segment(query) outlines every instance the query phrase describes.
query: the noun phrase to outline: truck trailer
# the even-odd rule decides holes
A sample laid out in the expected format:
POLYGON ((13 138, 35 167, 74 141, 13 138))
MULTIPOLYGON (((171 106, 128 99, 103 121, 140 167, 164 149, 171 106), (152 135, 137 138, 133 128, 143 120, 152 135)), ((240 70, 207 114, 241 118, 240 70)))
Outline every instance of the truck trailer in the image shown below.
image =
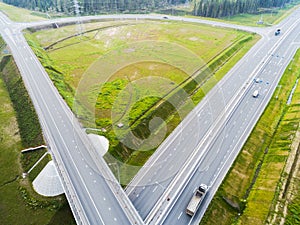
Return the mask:
POLYGON ((186 209, 186 213, 191 216, 193 216, 195 214, 199 207, 206 194, 208 189, 207 185, 203 184, 201 184, 194 193, 194 194, 191 199, 186 209))

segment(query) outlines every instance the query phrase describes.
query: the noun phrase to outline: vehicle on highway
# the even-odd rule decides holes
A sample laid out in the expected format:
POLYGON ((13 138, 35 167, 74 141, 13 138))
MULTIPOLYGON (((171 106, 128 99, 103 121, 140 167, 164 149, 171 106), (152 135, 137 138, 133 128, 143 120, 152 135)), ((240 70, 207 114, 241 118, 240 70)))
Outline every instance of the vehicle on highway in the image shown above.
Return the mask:
POLYGON ((278 36, 280 34, 281 30, 282 29, 277 29, 275 32, 275 36, 278 36))
POLYGON ((195 192, 190 201, 186 209, 186 213, 191 216, 193 216, 195 214, 199 207, 207 192, 208 188, 206 184, 201 184, 195 192))
POLYGON ((257 90, 255 90, 252 95, 254 98, 258 97, 259 93, 259 91, 257 90))
POLYGON ((255 81, 256 83, 260 83, 261 81, 261 79, 260 78, 256 78, 255 81))

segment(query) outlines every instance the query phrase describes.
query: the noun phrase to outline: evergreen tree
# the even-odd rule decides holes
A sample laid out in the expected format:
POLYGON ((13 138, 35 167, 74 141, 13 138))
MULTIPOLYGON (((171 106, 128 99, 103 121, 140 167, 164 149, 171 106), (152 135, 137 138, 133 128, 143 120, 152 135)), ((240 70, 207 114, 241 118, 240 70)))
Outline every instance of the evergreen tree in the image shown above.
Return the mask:
POLYGON ((221 17, 233 15, 241 13, 257 13, 259 8, 285 7, 284 4, 292 2, 292 0, 194 0, 194 7, 195 5, 194 13, 197 15, 207 17, 221 17))
MULTIPOLYGON (((206 17, 220 17, 229 16, 241 13, 256 13, 261 8, 284 7, 285 4, 294 1, 292 0, 188 0, 191 1, 194 7, 193 14, 206 17)), ((154 9, 173 4, 185 3, 187 0, 77 0, 80 7, 80 12, 83 14, 87 14, 117 12, 131 12, 147 10, 150 11, 154 9)), ((50 11, 63 12, 69 14, 76 14, 74 4, 74 0, 3 0, 3 2, 9 4, 33 10, 37 10, 45 12, 50 11)))

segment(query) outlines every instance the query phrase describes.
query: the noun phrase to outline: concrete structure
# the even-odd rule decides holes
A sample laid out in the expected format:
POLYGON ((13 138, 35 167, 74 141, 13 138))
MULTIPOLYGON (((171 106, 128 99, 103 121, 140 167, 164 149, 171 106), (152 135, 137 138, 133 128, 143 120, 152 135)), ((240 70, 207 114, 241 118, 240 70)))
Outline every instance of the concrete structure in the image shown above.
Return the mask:
POLYGON ((33 182, 33 187, 38 194, 45 196, 50 197, 59 195, 63 193, 64 193, 63 187, 58 173, 55 167, 54 161, 50 161, 44 168, 41 172, 35 179, 33 182))

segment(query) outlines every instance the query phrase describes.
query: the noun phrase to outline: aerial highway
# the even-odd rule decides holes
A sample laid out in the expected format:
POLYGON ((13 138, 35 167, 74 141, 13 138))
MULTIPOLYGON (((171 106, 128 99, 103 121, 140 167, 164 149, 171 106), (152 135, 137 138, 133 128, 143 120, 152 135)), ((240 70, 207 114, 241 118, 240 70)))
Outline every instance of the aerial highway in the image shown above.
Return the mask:
MULTIPOLYGON (((73 18, 69 18, 31 23, 14 23, 1 13, 0 15, 1 25, 1 35, 7 43, 11 50, 36 109, 43 129, 44 135, 63 182, 64 189, 77 223, 88 224, 118 224, 121 220, 123 225, 132 223, 141 224, 142 220, 139 216, 131 203, 113 176, 101 157, 98 156, 96 151, 89 142, 82 130, 79 123, 60 96, 32 51, 26 42, 21 32, 24 29, 28 27, 47 26, 53 27, 53 23, 56 27, 67 23, 86 22, 92 19, 146 19, 162 19, 162 16, 136 15, 112 15, 91 17, 73 18)), ((206 22, 198 19, 178 18, 174 17, 169 19, 193 22, 206 22)), ((238 28, 236 25, 227 25, 216 22, 212 25, 238 28)), ((240 29, 253 31, 253 28, 238 26, 240 29)))
POLYGON ((208 24, 214 26, 228 27, 258 33, 263 37, 226 76, 184 120, 164 142, 137 175, 127 188, 125 193, 114 177, 106 164, 89 142, 86 135, 75 117, 64 102, 36 57, 26 42, 21 31, 27 27, 48 26, 54 24, 60 26, 67 23, 86 22, 91 20, 114 19, 164 19, 159 15, 111 15, 87 17, 66 18, 30 23, 14 23, 0 12, 0 33, 10 48, 38 114, 43 129, 44 135, 62 179, 67 198, 69 202, 75 218, 78 224, 121 224, 143 224, 145 219, 145 224, 195 224, 199 222, 214 194, 270 98, 284 69, 296 50, 299 31, 297 29, 299 9, 280 24, 282 35, 274 37, 274 28, 256 28, 190 18, 169 16, 167 20, 173 20, 208 24), (185 214, 185 208, 193 192, 202 183, 206 183, 209 187, 209 191, 198 213, 192 218, 185 214), (252 98, 252 91, 259 90, 259 98, 252 98), (260 76, 262 83, 255 83, 253 79, 260 76))
POLYGON ((274 36, 275 27, 267 33, 257 45, 251 49, 248 53, 185 119, 165 141, 136 176, 126 191, 144 220, 148 224, 198 224, 209 203, 220 184, 267 104, 284 70, 299 46, 299 9, 288 18, 278 25, 284 31, 280 36, 274 36), (192 218, 185 214, 185 209, 192 194, 202 182, 210 186, 210 190, 199 213, 192 218), (253 98, 252 93, 256 90, 260 91, 258 98, 253 98), (254 82, 255 78, 260 78, 259 82, 254 82))
MULTIPOLYGON (((252 129, 269 101, 278 82, 282 74, 296 51, 300 47, 299 36, 300 30, 295 26, 291 34, 273 51, 271 51, 270 56, 267 60, 254 75, 262 80, 257 83, 253 81, 246 90, 246 95, 238 102, 238 106, 225 122, 226 123, 218 132, 218 137, 205 149, 207 152, 196 168, 189 183, 183 190, 177 201, 174 205, 175 208, 170 210, 170 214, 162 220, 162 224, 198 224, 204 213, 210 201, 243 145, 252 129), (210 189, 204 203, 201 207, 198 214, 193 218, 189 217, 185 214, 185 206, 190 195, 199 184, 200 181, 209 185, 210 189), (256 99, 252 95, 256 89, 260 93, 256 99)), ((265 54, 270 54, 266 50, 265 54)), ((283 27, 288 30, 289 27, 283 27)))
POLYGON ((75 117, 61 97, 38 60, 28 45, 21 32, 21 26, 8 20, 4 14, 0 12, 0 31, 1 35, 9 47, 21 74, 39 117, 47 144, 60 175, 64 189, 75 219, 78 224, 143 224, 143 222, 121 187, 117 183, 113 175, 104 161, 95 150, 75 117))

